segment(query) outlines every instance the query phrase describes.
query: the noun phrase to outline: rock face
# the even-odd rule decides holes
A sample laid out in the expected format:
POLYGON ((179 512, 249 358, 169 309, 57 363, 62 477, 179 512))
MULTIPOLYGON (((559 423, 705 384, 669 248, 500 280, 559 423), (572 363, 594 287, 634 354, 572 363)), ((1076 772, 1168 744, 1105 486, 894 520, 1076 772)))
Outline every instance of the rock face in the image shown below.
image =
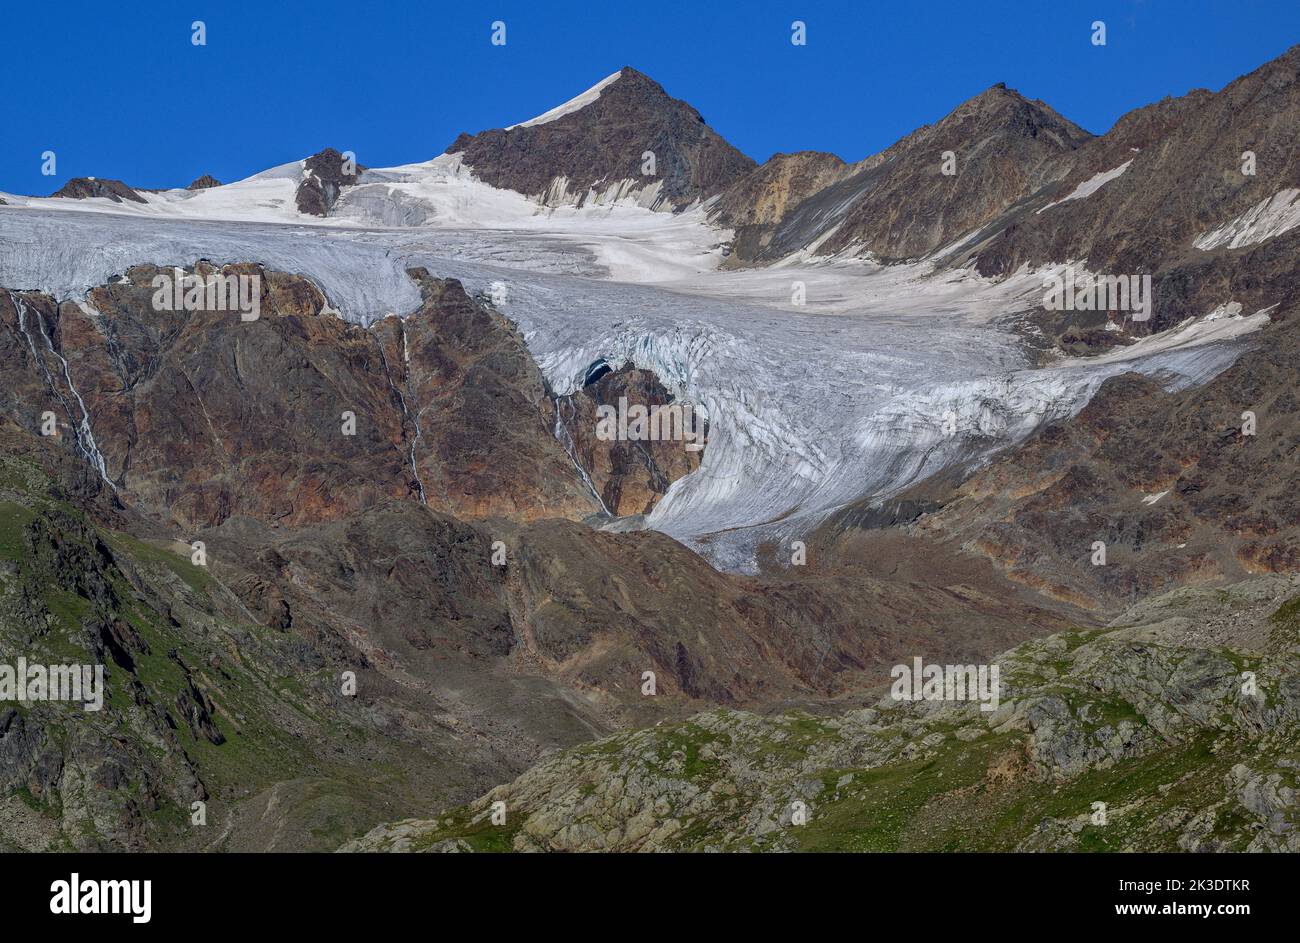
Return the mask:
POLYGON ((350 160, 332 148, 327 148, 305 160, 302 180, 295 194, 295 201, 299 212, 317 216, 327 216, 338 199, 344 186, 355 185, 366 168, 350 160))
POLYGON ((192 182, 187 188, 190 190, 199 190, 217 187, 222 185, 220 181, 208 174, 204 174, 192 182))
POLYGON ((573 455, 587 473, 606 510, 617 516, 647 514, 665 493, 672 482, 698 468, 703 457, 707 434, 706 419, 678 402, 674 411, 672 397, 651 371, 641 370, 628 363, 616 371, 607 371, 589 381, 577 394, 556 401, 561 438, 569 443, 573 455), (660 418, 642 430, 644 437, 601 438, 600 408, 605 407, 605 415, 635 413, 638 408, 660 418))
POLYGON ((447 152, 461 155, 476 177, 496 187, 514 190, 549 204, 602 201, 637 194, 642 202, 655 207, 680 208, 717 194, 754 167, 754 162, 731 146, 704 123, 704 118, 689 104, 669 97, 656 82, 628 66, 600 88, 597 98, 550 121, 460 135, 447 152), (644 173, 646 152, 654 154, 654 173, 644 173))
POLYGON ((922 532, 961 542, 968 548, 989 555, 1015 578, 1082 605, 1106 609, 1141 595, 1182 585, 1239 580, 1251 574, 1295 571, 1300 565, 1300 509, 1295 492, 1297 463, 1300 459, 1300 404, 1296 399, 1300 326, 1293 317, 1267 328, 1267 337, 1233 366, 1202 388, 1168 395, 1152 380, 1129 375, 1110 380, 1075 419, 1046 427, 1021 446, 1005 453, 958 488, 954 500, 917 526, 922 532), (1105 545, 1104 563, 1098 563, 1096 541, 1105 545))
POLYGON ((373 327, 405 408, 416 469, 426 502, 461 517, 530 520, 542 517, 580 518, 598 509, 554 434, 554 417, 544 380, 516 327, 503 316, 468 298, 457 281, 434 279, 421 269, 412 273, 421 284, 424 317, 388 318, 373 327))
POLYGON ((840 180, 851 171, 839 157, 829 153, 807 151, 791 154, 777 154, 727 189, 712 211, 716 221, 736 232, 733 248, 734 258, 744 260, 760 258, 785 215, 804 200, 840 180))
POLYGON ((1300 712, 1295 626, 1295 582, 1244 584, 1221 607, 1213 590, 1172 600, 1161 621, 1126 620, 1101 630, 1060 634, 1024 644, 998 657, 1000 701, 991 712, 970 701, 883 699, 833 716, 710 711, 680 723, 620 735, 550 757, 522 776, 438 817, 383 826, 341 848, 345 851, 1158 851, 1296 851, 1300 805, 1295 744, 1300 712), (1257 637, 1260 623, 1274 628, 1263 648, 1208 648, 1205 638, 1181 634, 1188 619, 1168 620, 1172 608, 1184 615, 1231 613, 1230 640, 1257 637), (492 824, 492 805, 505 802, 506 825, 492 824), (1254 672, 1258 688, 1243 690, 1242 671, 1254 672))
POLYGON ((119 204, 124 200, 139 203, 146 203, 145 199, 135 190, 119 180, 92 178, 72 178, 62 188, 51 195, 52 197, 72 199, 104 198, 119 204))
POLYGON ((31 422, 48 406, 130 504, 185 528, 215 526, 234 514, 290 524, 333 519, 392 498, 408 498, 463 517, 584 516, 597 508, 553 434, 553 418, 540 374, 510 322, 474 304, 456 282, 441 283, 418 271, 425 307, 404 322, 392 317, 368 331, 329 314, 324 296, 307 280, 243 264, 216 270, 203 262, 189 274, 257 279, 260 317, 247 323, 231 310, 155 311, 153 279, 174 273, 145 266, 90 294, 87 305, 55 304, 47 297, 0 293, 0 360, 12 366, 11 408, 29 407, 31 422), (80 427, 87 414, 94 441, 80 427))
POLYGON ((1067 174, 1072 153, 1091 137, 1040 101, 1031 101, 999 84, 969 100, 935 125, 922 127, 884 151, 848 168, 838 168, 824 157, 796 156, 758 170, 727 193, 719 205, 721 218, 764 228, 739 232, 737 254, 746 261, 772 261, 805 248, 824 256, 845 250, 891 259, 921 257, 992 221, 1011 206, 1067 174), (739 210, 749 200, 764 201, 772 177, 798 175, 797 197, 780 205, 780 212, 745 213, 739 210), (952 157, 945 174, 946 153, 952 157))

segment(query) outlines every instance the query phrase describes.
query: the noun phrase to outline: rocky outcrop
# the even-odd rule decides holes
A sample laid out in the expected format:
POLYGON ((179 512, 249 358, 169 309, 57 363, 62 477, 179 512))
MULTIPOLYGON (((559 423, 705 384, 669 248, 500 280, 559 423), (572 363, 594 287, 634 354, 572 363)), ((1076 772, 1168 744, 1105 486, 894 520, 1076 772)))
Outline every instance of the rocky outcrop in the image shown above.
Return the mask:
POLYGON ((77 199, 100 198, 107 199, 119 204, 125 200, 142 204, 147 202, 136 190, 119 180, 86 177, 70 179, 62 188, 51 195, 55 198, 77 199))
POLYGON ((204 174, 192 182, 186 189, 191 190, 199 190, 222 186, 220 181, 208 174, 204 174))
POLYGON ((541 375, 512 324, 470 300, 456 282, 443 283, 417 272, 425 297, 421 310, 404 321, 392 317, 368 330, 332 315, 322 294, 308 280, 243 264, 216 269, 202 262, 184 273, 256 280, 259 315, 247 322, 237 310, 154 311, 155 277, 175 278, 174 271, 138 266, 123 279, 91 292, 86 305, 56 304, 46 296, 0 293, 0 361, 13 369, 4 391, 8 404, 35 433, 45 407, 52 406, 60 424, 132 506, 186 528, 216 525, 235 514, 288 524, 334 519, 392 498, 413 499, 464 517, 585 516, 598 508, 554 435, 554 420, 541 375))
MULTIPOLYGON (((177 731, 174 716, 145 678, 142 660, 152 652, 143 634, 160 617, 153 592, 132 591, 112 549, 83 517, 14 493, 12 484, 4 489, 3 548, 0 552, 0 648, 6 668, 13 669, 18 655, 34 666, 98 665, 105 683, 99 690, 100 710, 88 712, 83 705, 94 701, 89 688, 82 688, 83 701, 33 699, 0 709, 0 829, 6 840, 30 851, 58 845, 84 851, 147 849, 162 837, 157 816, 164 807, 188 809, 192 802, 209 798, 206 788, 177 731)), ((23 466, 9 459, 5 468, 10 473, 23 466)))
POLYGON ((770 225, 779 222, 791 208, 814 193, 845 175, 847 165, 834 154, 812 151, 803 151, 790 154, 778 153, 727 189, 712 212, 721 224, 735 228, 757 225, 770 225))
POLYGON ((578 393, 556 401, 559 435, 586 472, 606 511, 616 516, 647 514, 667 491, 672 482, 700 467, 707 438, 707 422, 704 414, 676 402, 654 374, 627 364, 617 370, 608 370, 592 378, 578 393), (619 436, 617 415, 637 417, 637 409, 657 418, 653 424, 647 417, 645 429, 633 428, 631 435, 619 436), (607 425, 602 428, 600 416, 607 416, 607 425))
POLYGON ((366 169, 332 148, 327 148, 305 160, 302 179, 295 193, 295 202, 299 212, 322 217, 327 216, 341 194, 343 187, 356 184, 366 169))
POLYGON ((734 148, 704 123, 704 118, 687 103, 669 97, 655 81, 627 66, 590 103, 551 120, 459 136, 446 152, 461 155, 476 177, 496 187, 514 190, 547 203, 579 203, 633 196, 655 207, 681 208, 717 194, 754 167, 754 162, 734 148), (646 153, 653 154, 654 172, 646 173, 646 153))

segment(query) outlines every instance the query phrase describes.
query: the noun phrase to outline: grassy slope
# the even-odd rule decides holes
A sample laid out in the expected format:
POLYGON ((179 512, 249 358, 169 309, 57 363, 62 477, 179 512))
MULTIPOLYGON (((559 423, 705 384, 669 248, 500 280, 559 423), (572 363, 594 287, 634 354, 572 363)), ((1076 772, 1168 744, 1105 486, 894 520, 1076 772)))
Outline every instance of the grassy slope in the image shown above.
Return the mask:
MULTIPOLYGON (((1004 685, 1015 699, 994 717, 980 716, 973 705, 939 708, 881 702, 878 709, 828 719, 795 712, 769 718, 718 710, 684 723, 619 735, 569 751, 482 798, 429 821, 411 821, 376 831, 353 847, 363 850, 424 850, 458 842, 475 851, 535 849, 887 851, 1134 850, 1243 850, 1264 828, 1243 802, 1233 771, 1251 770, 1294 790, 1300 757, 1295 690, 1287 686, 1297 666, 1299 596, 1280 607, 1272 619, 1287 644, 1267 655, 1222 649, 1204 650, 1134 640, 1131 632, 1107 629, 1068 633, 1024 644, 1002 658, 1004 685), (1027 720, 1043 705, 1058 705, 1057 740, 1111 751, 1082 765, 1056 765, 1035 752, 1035 737, 1047 738, 1049 728, 1027 720), (1265 697, 1247 702, 1237 696, 1237 678, 1244 669, 1257 672, 1265 697), (662 829, 648 837, 630 826, 659 797, 650 814, 662 829), (508 824, 495 828, 488 819, 490 801, 507 802, 508 824), (807 805, 807 823, 792 824, 786 810, 795 799, 807 805), (1136 705, 1120 689, 1155 693, 1136 705), (1104 825, 1093 822, 1094 802, 1107 805, 1104 825), (628 803, 630 792, 647 797, 628 803)), ((1287 813, 1292 824, 1300 819, 1294 802, 1287 813)))
MULTIPOLYGON (((45 748, 66 752, 70 740, 129 743, 128 781, 111 791, 109 811, 66 822, 63 796, 55 789, 36 799, 26 785, 0 783, 0 799, 17 798, 42 818, 27 828, 53 838, 46 848, 121 848, 128 839, 116 827, 121 816, 131 817, 130 848, 229 848, 231 831, 256 845, 259 824, 244 821, 255 814, 286 838, 278 847, 330 849, 404 807, 420 807, 429 800, 433 758, 402 743, 388 742, 363 726, 335 696, 335 673, 328 668, 300 669, 286 654, 290 638, 242 619, 214 575, 168 545, 93 527, 82 513, 52 494, 51 483, 34 464, 0 455, 0 560, 10 564, 0 575, 0 649, 7 664, 23 654, 33 664, 96 663, 86 624, 97 604, 33 554, 32 531, 40 523, 89 554, 96 539, 107 545, 115 562, 103 574, 118 602, 114 615, 127 623, 148 649, 133 652, 134 673, 108 661, 106 710, 92 715, 71 704, 13 704, 42 725, 45 748), (185 666, 215 706, 211 720, 225 741, 217 744, 191 730, 176 705, 189 686, 185 666), (208 792, 208 824, 202 828, 190 825, 189 797, 173 786, 187 759, 208 792), (154 707, 171 719, 177 742, 168 747, 147 715, 154 707), (19 607, 45 624, 35 632, 21 626, 19 607), (122 567, 132 568, 149 589, 144 594, 132 587, 122 567), (143 777, 161 788, 144 789, 143 777)), ((7 830, 0 814, 0 844, 23 847, 7 830)))

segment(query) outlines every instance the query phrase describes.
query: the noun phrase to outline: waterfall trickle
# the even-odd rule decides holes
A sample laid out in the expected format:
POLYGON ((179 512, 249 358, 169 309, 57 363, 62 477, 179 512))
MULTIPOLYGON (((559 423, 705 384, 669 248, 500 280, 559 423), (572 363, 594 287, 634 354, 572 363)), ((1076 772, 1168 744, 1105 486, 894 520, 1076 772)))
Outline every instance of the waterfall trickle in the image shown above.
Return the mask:
MULTIPOLYGON (((55 348, 39 314, 32 312, 41 337, 48 352, 59 360, 67 388, 75 399, 81 413, 81 419, 73 427, 77 448, 111 488, 116 490, 116 486, 107 473, 106 462, 95 441, 88 410, 71 377, 68 361, 55 348)), ((29 310, 21 298, 10 291, 8 295, 17 313, 19 329, 23 334, 35 360, 40 366, 51 390, 63 406, 69 420, 74 421, 71 405, 58 387, 43 358, 38 352, 26 321, 29 310)))
POLYGON ((558 397, 553 397, 556 414, 556 420, 554 432, 556 439, 561 443, 578 473, 600 505, 602 511, 607 514, 611 513, 596 488, 590 476, 578 458, 576 445, 564 419, 563 412, 563 403, 567 402, 573 411, 572 396, 558 397))

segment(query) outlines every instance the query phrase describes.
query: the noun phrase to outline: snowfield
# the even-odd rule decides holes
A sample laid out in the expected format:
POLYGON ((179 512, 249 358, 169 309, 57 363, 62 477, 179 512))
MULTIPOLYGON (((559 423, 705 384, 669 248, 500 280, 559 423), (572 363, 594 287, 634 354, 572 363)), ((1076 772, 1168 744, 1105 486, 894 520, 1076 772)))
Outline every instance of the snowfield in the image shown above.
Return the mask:
POLYGON ((1106 378, 1132 370, 1156 376, 1172 388, 1204 382, 1231 364, 1243 349, 1238 339, 1263 325, 1267 316, 1214 316, 1098 358, 1036 366, 1013 328, 1018 315, 1042 302, 1043 276, 1025 270, 998 284, 965 272, 932 273, 928 264, 882 267, 863 260, 800 258, 764 270, 716 271, 728 233, 707 225, 704 207, 677 214, 651 212, 633 198, 548 208, 474 180, 454 157, 369 173, 339 201, 337 218, 319 220, 291 211, 299 166, 289 164, 236 184, 183 197, 152 193, 146 206, 94 201, 18 199, 0 210, 0 286, 46 291, 61 299, 83 301, 87 289, 119 277, 132 265, 252 261, 314 279, 344 318, 365 325, 414 310, 420 299, 405 270, 418 264, 438 276, 459 278, 472 293, 506 286, 500 309, 517 323, 557 397, 577 391, 593 364, 631 362, 654 371, 677 396, 706 407, 711 433, 700 470, 675 483, 644 522, 699 550, 724 569, 753 570, 760 540, 792 540, 850 501, 881 499, 953 463, 972 463, 1083 406, 1106 378), (803 282, 807 303, 792 304, 794 282, 803 282))

